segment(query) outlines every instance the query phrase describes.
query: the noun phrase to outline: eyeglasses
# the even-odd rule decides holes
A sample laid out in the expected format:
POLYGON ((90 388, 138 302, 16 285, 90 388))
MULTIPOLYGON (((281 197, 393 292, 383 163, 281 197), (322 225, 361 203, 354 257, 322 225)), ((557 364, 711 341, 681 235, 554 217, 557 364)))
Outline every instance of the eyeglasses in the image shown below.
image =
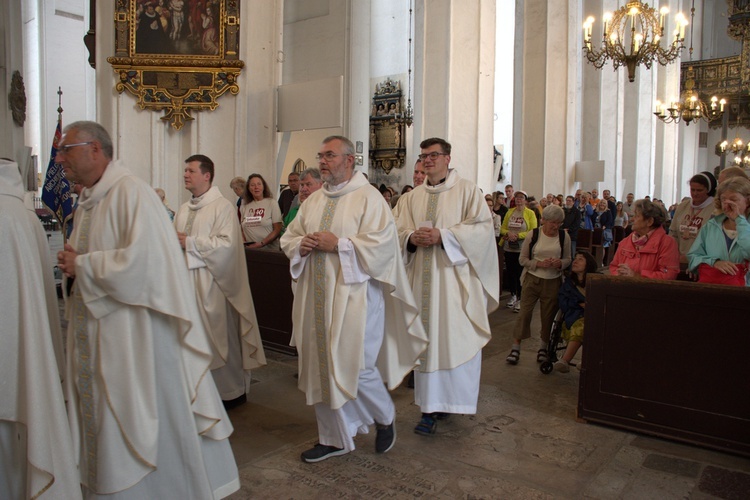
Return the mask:
POLYGON ((348 154, 337 154, 330 151, 329 151, 322 154, 318 153, 315 157, 318 162, 319 162, 323 160, 327 162, 332 160, 336 157, 341 156, 352 156, 348 154))
POLYGON ((432 153, 418 155, 418 160, 423 161, 429 158, 430 160, 435 161, 440 156, 448 156, 448 154, 444 153, 434 152, 430 152, 432 153))
POLYGON ((58 148, 58 152, 66 153, 67 154, 68 153, 70 149, 80 146, 89 145, 93 143, 93 141, 89 141, 87 142, 83 142, 60 146, 58 148))

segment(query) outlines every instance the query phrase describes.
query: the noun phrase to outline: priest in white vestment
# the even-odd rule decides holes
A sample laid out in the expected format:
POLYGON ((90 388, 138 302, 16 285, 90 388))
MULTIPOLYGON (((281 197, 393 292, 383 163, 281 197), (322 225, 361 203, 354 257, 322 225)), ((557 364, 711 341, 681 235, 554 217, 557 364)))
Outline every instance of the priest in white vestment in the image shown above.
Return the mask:
POLYGON ((307 404, 315 406, 320 442, 302 454, 302 460, 310 463, 351 452, 355 448, 353 438, 357 433, 367 433, 370 425, 377 424, 375 451, 386 453, 395 443, 395 406, 383 382, 392 390, 417 363, 417 359, 426 346, 426 341, 407 279, 398 246, 398 237, 390 209, 378 191, 372 187, 361 173, 353 171, 354 147, 349 139, 339 136, 325 138, 317 156, 324 186, 307 199, 281 239, 281 247, 289 258, 292 278, 298 280, 293 308, 293 342, 299 353, 299 388, 305 392, 307 404))
POLYGON ((64 363, 58 304, 46 235, 36 214, 24 207, 22 178, 15 162, 0 160, 0 270, 3 280, 0 296, 3 312, 0 328, 0 405, 0 499, 59 498, 71 499, 82 498, 77 466, 72 459, 73 449, 63 396, 62 379, 64 363))
POLYGON ((112 143, 108 132, 95 122, 74 122, 66 127, 55 160, 63 166, 66 177, 83 185, 71 240, 58 255, 58 265, 67 277, 75 277, 68 314, 67 387, 69 417, 75 450, 70 459, 78 464, 85 498, 154 498, 207 499, 224 497, 239 489, 238 473, 228 438, 233 431, 211 376, 212 349, 198 312, 194 289, 175 232, 155 191, 112 157, 112 143))
POLYGON ((245 254, 240 226, 236 216, 236 207, 223 196, 217 187, 212 186, 215 164, 205 155, 194 155, 185 160, 184 179, 186 189, 193 195, 192 199, 181 206, 175 218, 174 224, 194 283, 201 315, 205 329, 209 332, 214 354, 212 366, 213 377, 226 408, 230 409, 246 402, 246 392, 249 386, 250 370, 266 364, 247 273, 245 254))
POLYGON ((451 145, 443 139, 433 138, 422 141, 420 158, 427 178, 424 184, 417 187, 400 201, 397 219, 400 243, 414 296, 420 305, 422 323, 430 341, 428 349, 420 361, 420 367, 415 373, 415 402, 422 410, 422 418, 414 430, 420 435, 435 434, 438 420, 447 418, 451 414, 476 414, 481 370, 481 350, 491 338, 488 314, 497 308, 499 295, 499 270, 492 218, 481 191, 474 183, 460 177, 455 170, 449 168, 451 145))

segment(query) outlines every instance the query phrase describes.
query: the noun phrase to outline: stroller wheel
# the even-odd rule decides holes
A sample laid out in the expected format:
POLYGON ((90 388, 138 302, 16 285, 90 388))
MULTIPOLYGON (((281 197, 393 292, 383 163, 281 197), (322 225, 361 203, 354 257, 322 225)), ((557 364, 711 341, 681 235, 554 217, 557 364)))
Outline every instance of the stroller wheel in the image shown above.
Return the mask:
POLYGON ((553 369, 553 363, 549 361, 546 361, 540 364, 540 371, 544 374, 546 375, 551 373, 553 369))

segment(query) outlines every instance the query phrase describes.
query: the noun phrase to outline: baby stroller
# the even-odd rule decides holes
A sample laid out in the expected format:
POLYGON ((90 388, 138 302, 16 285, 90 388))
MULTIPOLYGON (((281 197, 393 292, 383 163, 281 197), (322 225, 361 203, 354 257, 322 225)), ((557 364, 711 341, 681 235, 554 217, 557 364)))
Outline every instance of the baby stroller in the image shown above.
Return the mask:
MULTIPOLYGON (((547 348, 548 359, 540 364, 540 371, 545 375, 552 372, 554 363, 561 358, 567 347, 567 341, 562 338, 563 322, 564 322, 562 309, 558 311, 553 321, 553 324, 547 348)), ((570 363, 570 366, 575 366, 575 363, 570 363)))

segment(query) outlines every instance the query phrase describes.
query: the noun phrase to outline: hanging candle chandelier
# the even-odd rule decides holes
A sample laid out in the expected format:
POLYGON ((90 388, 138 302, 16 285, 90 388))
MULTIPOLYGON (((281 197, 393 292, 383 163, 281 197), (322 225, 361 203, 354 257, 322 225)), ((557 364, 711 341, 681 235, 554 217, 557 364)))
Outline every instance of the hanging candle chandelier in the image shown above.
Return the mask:
POLYGON ((592 41, 592 30, 595 19, 589 16, 583 25, 584 37, 584 52, 588 61, 600 70, 610 59, 616 71, 621 65, 627 67, 630 82, 635 81, 635 70, 641 63, 649 70, 655 61, 664 66, 675 60, 684 46, 685 31, 688 21, 682 13, 675 15, 676 26, 672 35, 672 42, 666 47, 662 46, 665 30, 666 17, 669 11, 665 6, 659 11, 639 1, 630 1, 615 12, 605 14, 603 18, 603 30, 601 48, 595 48, 592 41))

